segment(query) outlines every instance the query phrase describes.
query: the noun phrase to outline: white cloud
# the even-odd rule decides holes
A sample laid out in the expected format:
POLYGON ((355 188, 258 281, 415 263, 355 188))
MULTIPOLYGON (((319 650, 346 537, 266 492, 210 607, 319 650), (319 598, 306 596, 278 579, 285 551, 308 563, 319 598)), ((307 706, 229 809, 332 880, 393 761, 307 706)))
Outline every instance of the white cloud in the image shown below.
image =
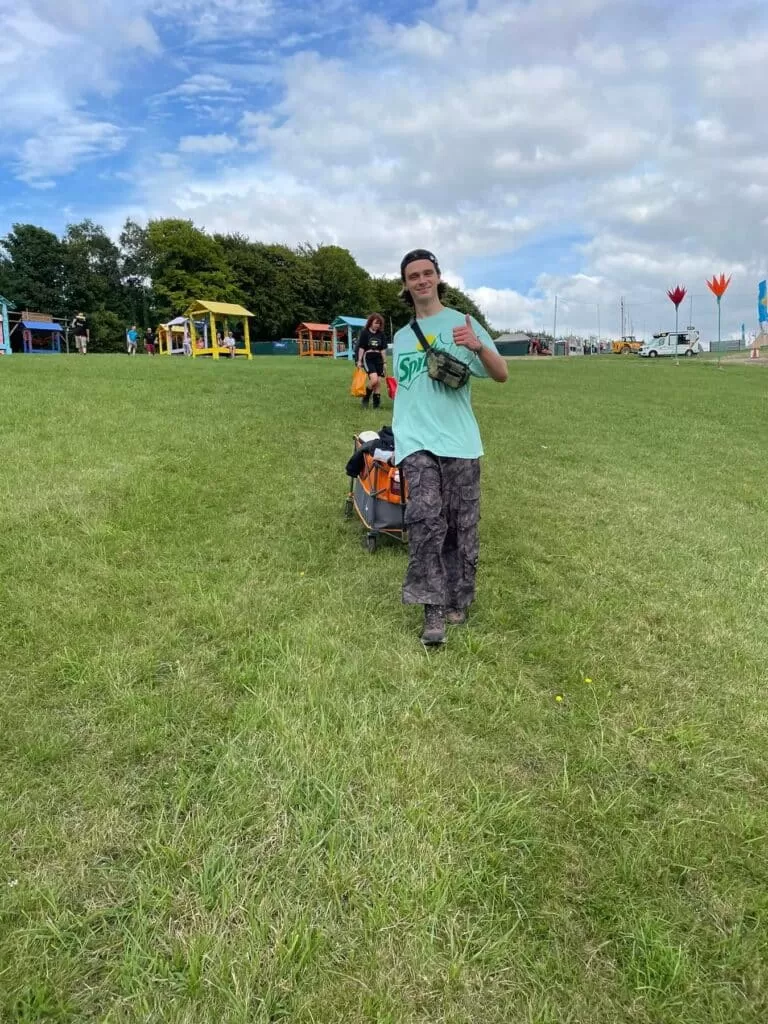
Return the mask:
POLYGON ((578 47, 575 54, 576 60, 594 70, 606 76, 625 74, 634 66, 634 52, 630 57, 632 64, 628 64, 627 57, 623 46, 619 45, 600 46, 592 42, 585 42, 578 47))
POLYGON ((197 102, 201 97, 221 99, 222 94, 231 94, 235 91, 232 82, 218 75, 209 73, 198 73, 191 76, 178 86, 161 95, 166 98, 181 97, 190 98, 197 102))
POLYGON ((421 62, 440 59, 446 56, 453 46, 453 38, 449 33, 427 22, 421 21, 414 26, 397 26, 393 34, 391 26, 379 23, 376 27, 379 42, 391 49, 395 49, 406 56, 410 55, 421 62))
POLYGON ((144 51, 149 54, 158 55, 161 50, 160 42, 154 29, 145 17, 133 17, 124 23, 122 30, 122 39, 125 46, 129 48, 136 48, 144 51))
POLYGON ((372 21, 358 49, 377 53, 376 74, 363 74, 359 60, 304 52, 282 63, 283 96, 273 108, 246 111, 239 122, 245 144, 259 152, 259 164, 196 178, 156 175, 146 181, 145 201, 148 212, 182 212, 213 229, 237 229, 286 241, 331 241, 348 246, 373 273, 390 273, 404 248, 426 243, 439 251, 444 265, 455 267, 535 241, 539 232, 580 231, 592 239, 577 253, 581 268, 561 277, 535 265, 523 289, 478 287, 470 291, 499 325, 536 328, 551 322, 555 293, 572 328, 595 331, 598 303, 615 330, 620 295, 644 317, 648 331, 668 319, 665 290, 686 274, 700 293, 705 274, 730 267, 743 279, 738 315, 746 315, 748 290, 761 265, 763 240, 755 236, 756 212, 763 205, 764 156, 748 126, 750 112, 737 119, 729 103, 712 102, 705 84, 718 69, 705 42, 687 47, 685 24, 671 20, 657 28, 641 0, 587 0, 567 4, 552 0, 533 5, 492 0, 476 7, 454 0, 436 5, 431 15, 410 28, 372 21), (689 52, 687 62, 670 61, 669 52, 689 52), (738 168, 728 167, 738 150, 738 168))
POLYGON ((102 157, 120 151, 126 143, 125 135, 112 123, 95 121, 73 115, 69 115, 46 127, 45 133, 28 138, 19 149, 19 176, 22 180, 40 187, 47 186, 53 169, 58 173, 71 171, 83 161, 102 157))
POLYGON ((213 134, 209 135, 185 136, 179 140, 179 152, 189 154, 216 155, 232 152, 239 146, 237 140, 226 134, 213 134))
POLYGON ((542 299, 535 299, 521 294, 512 289, 497 289, 485 287, 468 290, 471 297, 491 321, 500 328, 533 331, 552 330, 553 312, 553 305, 542 299))
POLYGON ((266 28, 275 14, 275 7, 271 0, 162 0, 154 6, 154 13, 160 17, 169 18, 181 23, 190 37, 198 42, 223 38, 235 39, 249 36, 266 28))
POLYGON ((188 77, 172 88, 152 96, 149 102, 154 118, 163 117, 176 121, 180 115, 197 126, 220 127, 234 125, 242 116, 242 106, 246 92, 244 87, 234 82, 222 73, 198 72, 188 77))
POLYGON ((0 0, 0 14, 3 24, 3 52, 0 61, 0 130, 3 134, 5 148, 20 179, 38 188, 49 185, 52 178, 73 171, 81 161, 115 153, 125 144, 126 131, 108 118, 87 112, 86 103, 91 96, 106 100, 118 89, 115 73, 134 51, 156 56, 160 46, 155 30, 140 10, 126 12, 121 0, 77 0, 63 5, 56 0, 0 0))

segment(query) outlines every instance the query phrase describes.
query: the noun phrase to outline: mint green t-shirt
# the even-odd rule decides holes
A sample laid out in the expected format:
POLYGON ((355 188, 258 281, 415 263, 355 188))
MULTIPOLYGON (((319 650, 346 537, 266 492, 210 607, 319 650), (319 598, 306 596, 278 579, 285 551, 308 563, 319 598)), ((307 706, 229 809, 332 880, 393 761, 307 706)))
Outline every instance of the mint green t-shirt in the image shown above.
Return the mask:
MULTIPOLYGON (((395 439, 395 460, 398 464, 415 451, 426 450, 438 456, 471 459, 480 458, 483 452, 479 429, 471 405, 471 382, 459 389, 454 390, 428 377, 424 350, 412 328, 407 325, 395 334, 393 349, 394 373, 398 385, 393 410, 393 431, 395 439)), ((460 359, 468 365, 473 376, 484 377, 488 375, 479 357, 453 342, 453 328, 465 325, 465 315, 451 308, 444 308, 440 313, 417 321, 428 342, 460 359)), ((486 331, 471 317, 474 331, 480 341, 495 352, 495 345, 486 331)))

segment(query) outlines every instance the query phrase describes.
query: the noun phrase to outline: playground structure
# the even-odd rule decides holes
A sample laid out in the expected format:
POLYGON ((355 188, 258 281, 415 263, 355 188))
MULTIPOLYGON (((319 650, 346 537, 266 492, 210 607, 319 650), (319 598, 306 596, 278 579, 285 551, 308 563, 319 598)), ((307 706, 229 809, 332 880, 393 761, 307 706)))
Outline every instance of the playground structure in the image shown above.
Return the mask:
POLYGON ((331 325, 318 323, 300 323, 297 329, 296 338, 299 356, 318 357, 333 356, 333 336, 331 325))
POLYGON ((157 351, 159 355, 191 355, 191 345, 186 317, 178 317, 164 324, 159 324, 156 330, 156 339, 157 351))
POLYGON ((62 338, 64 329, 61 325, 53 321, 51 315, 23 311, 21 317, 23 352, 27 354, 60 354, 62 338))
POLYGON ((0 295, 0 355, 12 355, 10 340, 10 329, 8 311, 16 309, 14 305, 11 301, 0 295))
POLYGON ((254 315, 240 305, 202 300, 195 300, 183 316, 189 323, 189 329, 192 357, 210 356, 216 361, 222 353, 234 356, 243 356, 249 360, 253 358, 250 345, 249 318, 254 315), (217 319, 229 326, 230 321, 242 322, 243 330, 243 347, 236 348, 231 354, 227 346, 218 343, 217 319), (197 325, 199 321, 203 321, 203 332, 198 334, 197 325))
MULTIPOLYGON (((156 333, 157 352, 161 355, 179 355, 192 356, 191 330, 190 323, 186 317, 180 316, 164 324, 158 325, 156 333)), ((195 325, 205 348, 208 344, 208 327, 205 320, 198 320, 195 325)))
POLYGON ((350 360, 354 359, 357 340, 362 329, 366 325, 366 320, 361 318, 345 316, 338 316, 331 322, 332 338, 332 352, 334 358, 346 358, 350 360))

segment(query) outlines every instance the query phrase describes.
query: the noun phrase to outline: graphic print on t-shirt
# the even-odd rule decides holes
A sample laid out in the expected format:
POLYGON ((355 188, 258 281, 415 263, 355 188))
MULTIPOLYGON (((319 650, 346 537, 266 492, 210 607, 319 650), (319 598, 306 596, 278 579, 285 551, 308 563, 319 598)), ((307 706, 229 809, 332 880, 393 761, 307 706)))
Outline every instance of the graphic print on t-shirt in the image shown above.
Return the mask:
MULTIPOLYGON (((395 375, 399 386, 408 389, 416 378, 421 374, 426 372, 426 358, 421 340, 416 339, 415 351, 401 354, 397 360, 395 375)), ((431 345, 440 340, 440 335, 432 335, 425 335, 427 342, 431 345)))

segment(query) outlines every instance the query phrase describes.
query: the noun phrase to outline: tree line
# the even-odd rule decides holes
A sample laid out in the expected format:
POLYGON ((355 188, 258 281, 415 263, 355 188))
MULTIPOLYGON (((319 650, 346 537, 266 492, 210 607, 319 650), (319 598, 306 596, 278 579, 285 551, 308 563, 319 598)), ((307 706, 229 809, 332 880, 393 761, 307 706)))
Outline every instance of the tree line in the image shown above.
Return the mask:
MULTIPOLYGON (((80 310, 89 318, 92 351, 116 351, 124 349, 127 326, 153 327, 183 313, 193 299, 240 303, 254 315, 253 340, 273 340, 294 336, 298 324, 305 321, 328 322, 338 315, 366 316, 375 310, 383 315, 387 327, 396 330, 409 320, 409 310, 399 298, 400 280, 372 277, 345 248, 333 245, 287 245, 254 241, 239 233, 209 234, 188 220, 165 218, 150 221, 145 227, 128 218, 116 243, 91 219, 69 225, 61 237, 39 226, 17 223, 0 242, 0 293, 13 302, 17 309, 45 313, 67 322, 80 310)), ((468 296, 458 289, 448 288, 445 303, 472 315, 488 328, 483 314, 468 296)))

